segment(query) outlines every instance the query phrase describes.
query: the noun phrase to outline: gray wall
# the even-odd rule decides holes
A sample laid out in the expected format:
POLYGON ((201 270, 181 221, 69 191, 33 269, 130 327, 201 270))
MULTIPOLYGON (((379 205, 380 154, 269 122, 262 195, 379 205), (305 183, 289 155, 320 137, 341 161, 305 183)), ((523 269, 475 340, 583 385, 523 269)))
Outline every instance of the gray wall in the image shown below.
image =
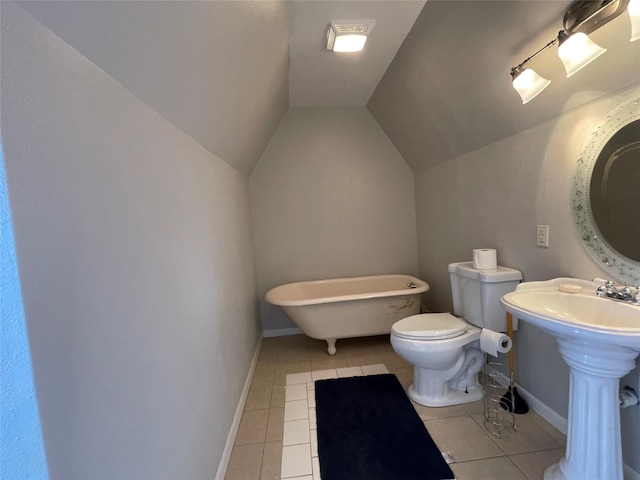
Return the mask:
MULTIPOLYGON (((417 273, 417 241, 413 174, 366 108, 361 107, 290 109, 281 123, 251 177, 251 197, 260 298, 271 288, 280 284, 296 281, 387 273, 417 273)), ((281 309, 261 301, 263 329, 270 330, 294 326, 281 309)))
POLYGON ((252 251, 248 179, 157 114, 18 7, 2 4, 2 136, 26 317, 49 472, 52 478, 139 479, 176 478, 214 478, 259 336, 256 299, 257 287, 252 251))
MULTIPOLYGON (((471 260, 471 249, 481 247, 497 248, 499 264, 522 270, 526 282, 564 276, 583 278, 608 277, 591 259, 581 244, 574 226, 571 209, 572 188, 577 158, 590 131, 608 112, 624 100, 640 93, 640 84, 634 89, 613 94, 514 136, 420 172, 416 176, 416 191, 421 277, 433 287, 426 295, 426 305, 438 311, 451 308, 447 263, 454 261, 471 260), (537 224, 548 224, 550 229, 550 245, 548 249, 536 247, 535 234, 537 224)), ((568 392, 568 369, 558 353, 554 339, 521 321, 516 337, 517 381, 528 391, 566 419, 568 392)), ((638 407, 622 410, 624 462, 640 472, 640 416, 638 407)), ((639 367, 621 382, 640 389, 639 367)))

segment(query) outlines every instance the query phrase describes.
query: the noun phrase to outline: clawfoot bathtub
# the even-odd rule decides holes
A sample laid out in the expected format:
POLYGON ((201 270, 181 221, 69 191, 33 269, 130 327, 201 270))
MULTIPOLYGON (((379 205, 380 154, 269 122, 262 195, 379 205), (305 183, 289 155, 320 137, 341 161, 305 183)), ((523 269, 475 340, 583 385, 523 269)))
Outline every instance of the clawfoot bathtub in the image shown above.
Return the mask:
POLYGON ((265 297, 266 301, 272 304, 281 306, 298 327, 309 337, 327 341, 329 354, 333 356, 336 352, 335 344, 337 339, 387 334, 391 332, 391 327, 397 320, 420 313, 420 295, 428 290, 430 286, 425 282, 410 275, 390 274, 291 283, 278 286, 270 290, 265 297))

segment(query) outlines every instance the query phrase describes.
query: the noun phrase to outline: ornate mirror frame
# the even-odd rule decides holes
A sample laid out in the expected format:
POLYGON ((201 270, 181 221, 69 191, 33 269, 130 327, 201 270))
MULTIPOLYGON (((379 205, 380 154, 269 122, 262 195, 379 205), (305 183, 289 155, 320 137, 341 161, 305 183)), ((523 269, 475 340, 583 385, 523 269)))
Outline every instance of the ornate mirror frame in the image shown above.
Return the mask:
MULTIPOLYGON (((640 119, 640 96, 636 96, 631 100, 619 106, 602 119, 591 132, 582 151, 577 160, 577 171, 574 177, 573 202, 573 214, 579 237, 583 245, 599 266, 603 268, 616 278, 636 284, 640 284, 640 263, 623 255, 616 251, 601 233, 596 223, 592 212, 590 196, 590 188, 593 170, 600 153, 612 136, 623 127, 632 122, 640 119)), ((631 205, 629 208, 638 208, 631 205)))

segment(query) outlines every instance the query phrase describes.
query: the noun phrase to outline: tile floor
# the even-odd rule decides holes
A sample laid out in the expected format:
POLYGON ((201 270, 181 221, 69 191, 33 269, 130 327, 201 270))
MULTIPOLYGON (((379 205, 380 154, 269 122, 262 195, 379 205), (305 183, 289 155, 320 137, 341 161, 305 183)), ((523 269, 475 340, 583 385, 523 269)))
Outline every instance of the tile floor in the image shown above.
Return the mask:
MULTIPOLYGON (((325 342, 311 339, 303 335, 264 339, 225 478, 229 480, 317 480, 319 476, 314 426, 315 416, 313 381, 330 376, 382 373, 384 369, 395 374, 406 389, 412 381, 412 367, 394 353, 387 336, 338 340, 336 356, 328 356, 325 342)), ((483 402, 449 407, 431 408, 413 404, 435 442, 443 452, 450 451, 455 461, 450 466, 458 480, 540 480, 545 467, 561 458, 564 452, 565 437, 534 412, 517 416, 518 428, 516 433, 505 439, 496 438, 483 428, 483 402)))

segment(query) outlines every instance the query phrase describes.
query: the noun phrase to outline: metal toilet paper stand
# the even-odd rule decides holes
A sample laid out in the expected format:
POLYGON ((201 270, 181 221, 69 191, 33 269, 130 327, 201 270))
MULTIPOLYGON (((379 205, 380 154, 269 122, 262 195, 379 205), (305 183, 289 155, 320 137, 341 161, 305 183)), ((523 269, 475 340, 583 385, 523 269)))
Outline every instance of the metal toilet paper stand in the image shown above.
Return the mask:
POLYGON ((501 407, 500 402, 504 393, 510 382, 511 373, 509 370, 508 375, 501 372, 503 364, 492 359, 494 358, 485 353, 485 357, 483 365, 481 382, 485 391, 484 400, 484 426, 495 438, 505 438, 516 432, 517 429, 515 416, 513 412, 508 411, 501 407))

